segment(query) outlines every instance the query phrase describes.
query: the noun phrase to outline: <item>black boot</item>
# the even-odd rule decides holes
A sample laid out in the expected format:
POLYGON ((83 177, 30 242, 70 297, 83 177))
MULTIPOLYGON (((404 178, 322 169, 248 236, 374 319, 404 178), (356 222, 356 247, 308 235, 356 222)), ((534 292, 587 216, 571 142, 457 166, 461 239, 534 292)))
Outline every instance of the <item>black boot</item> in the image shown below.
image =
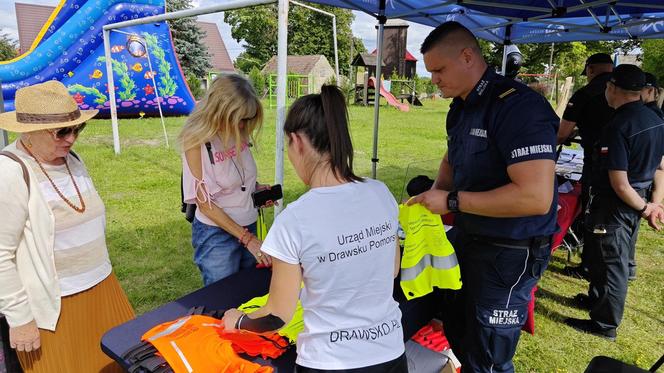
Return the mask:
POLYGON ((598 326, 591 320, 586 320, 574 318, 567 318, 564 323, 579 331, 590 334, 615 342, 617 334, 615 329, 603 329, 598 326))

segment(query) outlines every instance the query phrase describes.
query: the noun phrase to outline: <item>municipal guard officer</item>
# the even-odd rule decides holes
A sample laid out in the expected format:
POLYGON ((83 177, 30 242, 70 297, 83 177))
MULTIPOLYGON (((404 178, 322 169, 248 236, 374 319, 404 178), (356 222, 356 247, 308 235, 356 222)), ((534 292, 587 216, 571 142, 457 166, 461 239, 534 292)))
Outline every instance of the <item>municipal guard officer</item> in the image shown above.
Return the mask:
POLYGON ((439 173, 432 189, 412 198, 409 203, 421 203, 433 212, 443 214, 449 211, 457 213, 455 221, 460 236, 455 246, 462 273, 463 286, 458 298, 460 303, 442 310, 445 330, 455 352, 461 358, 463 372, 514 372, 512 360, 525 319, 531 291, 548 264, 552 234, 556 231, 556 214, 557 198, 554 176, 554 161, 558 118, 545 98, 522 84, 496 74, 484 61, 478 42, 470 31, 457 22, 447 22, 440 25, 427 36, 421 47, 427 69, 444 96, 453 99, 447 118, 448 150, 441 161, 439 173))
POLYGON ((658 101, 660 93, 660 89, 655 76, 649 72, 645 72, 645 87, 641 91, 641 98, 645 105, 656 113, 660 118, 664 119, 664 113, 658 105, 658 101))
POLYGON ((635 243, 641 216, 647 218, 652 227, 657 229, 657 220, 661 221, 664 214, 661 203, 662 173, 664 169, 664 122, 640 100, 640 93, 645 84, 645 76, 637 66, 625 64, 616 67, 606 89, 607 103, 616 110, 613 118, 605 127, 594 149, 593 174, 591 182, 591 201, 586 225, 585 246, 591 246, 594 255, 590 269, 590 286, 588 294, 590 307, 590 320, 570 318, 564 321, 575 329, 612 340, 616 339, 616 330, 622 319, 627 291, 629 252, 635 243), (654 182, 658 201, 648 203, 648 192, 654 182))
MULTIPOLYGON (((571 98, 563 114, 558 133, 558 144, 566 142, 573 132, 574 128, 578 128, 582 146, 584 150, 584 163, 581 180, 582 186, 581 203, 585 210, 588 200, 588 194, 592 164, 592 147, 599 137, 603 127, 611 118, 614 110, 608 106, 604 92, 614 66, 611 57, 605 53, 596 53, 587 58, 582 74, 587 76, 588 84, 576 91, 571 98)), ((566 267, 565 270, 568 274, 586 278, 589 264, 587 258, 588 250, 583 249, 580 267, 566 267)))

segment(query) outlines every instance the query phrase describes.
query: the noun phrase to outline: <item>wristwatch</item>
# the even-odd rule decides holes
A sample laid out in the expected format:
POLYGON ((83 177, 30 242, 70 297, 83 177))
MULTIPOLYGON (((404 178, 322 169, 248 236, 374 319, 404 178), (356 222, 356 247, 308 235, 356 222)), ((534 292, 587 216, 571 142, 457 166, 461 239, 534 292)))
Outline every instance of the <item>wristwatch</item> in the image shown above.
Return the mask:
POLYGON ((457 213, 460 211, 459 208, 458 192, 456 191, 452 191, 448 193, 447 202, 447 207, 449 212, 457 213))

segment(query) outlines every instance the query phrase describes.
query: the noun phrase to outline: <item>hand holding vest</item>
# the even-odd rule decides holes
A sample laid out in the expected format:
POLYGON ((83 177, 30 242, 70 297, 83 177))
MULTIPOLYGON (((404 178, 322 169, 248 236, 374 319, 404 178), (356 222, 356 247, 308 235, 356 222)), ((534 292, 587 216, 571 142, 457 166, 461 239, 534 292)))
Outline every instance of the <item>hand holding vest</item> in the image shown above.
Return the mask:
POLYGON ((458 290, 462 287, 460 269, 454 249, 446 236, 445 229, 440 216, 433 213, 420 204, 415 204, 410 206, 400 205, 399 222, 405 234, 404 249, 401 264, 401 287, 408 300, 423 296, 433 291, 433 287, 458 290))

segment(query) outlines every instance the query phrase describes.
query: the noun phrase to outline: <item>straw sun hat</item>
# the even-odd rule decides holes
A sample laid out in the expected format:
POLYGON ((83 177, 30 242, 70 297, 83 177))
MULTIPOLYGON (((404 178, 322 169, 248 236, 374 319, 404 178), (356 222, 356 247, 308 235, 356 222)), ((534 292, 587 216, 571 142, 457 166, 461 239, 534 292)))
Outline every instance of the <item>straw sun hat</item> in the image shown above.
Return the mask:
POLYGON ((69 94, 68 90, 60 81, 48 81, 43 83, 22 88, 16 91, 15 102, 15 111, 0 114, 0 129, 21 133, 47 129, 54 129, 74 126, 87 121, 97 114, 99 110, 79 110, 77 103, 69 94))

